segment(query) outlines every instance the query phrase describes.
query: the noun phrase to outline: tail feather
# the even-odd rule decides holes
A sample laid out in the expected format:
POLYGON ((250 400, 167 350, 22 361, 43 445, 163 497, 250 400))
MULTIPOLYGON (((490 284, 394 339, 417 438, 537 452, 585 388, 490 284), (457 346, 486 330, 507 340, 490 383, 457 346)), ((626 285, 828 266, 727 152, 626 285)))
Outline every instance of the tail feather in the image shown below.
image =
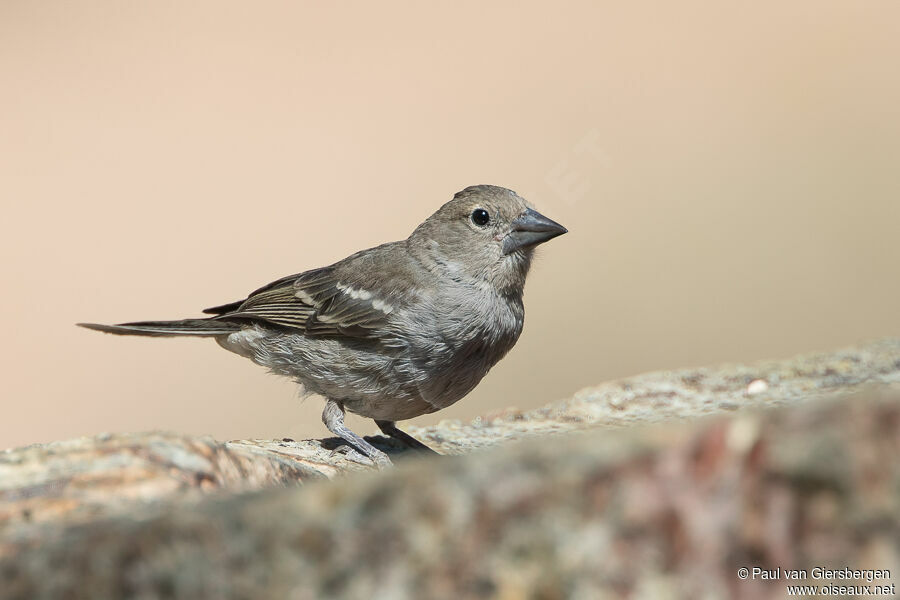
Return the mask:
POLYGON ((239 324, 213 319, 185 319, 172 321, 149 321, 125 323, 113 325, 90 323, 78 323, 77 325, 86 328, 107 333, 122 335, 162 336, 214 336, 225 335, 241 330, 239 324))

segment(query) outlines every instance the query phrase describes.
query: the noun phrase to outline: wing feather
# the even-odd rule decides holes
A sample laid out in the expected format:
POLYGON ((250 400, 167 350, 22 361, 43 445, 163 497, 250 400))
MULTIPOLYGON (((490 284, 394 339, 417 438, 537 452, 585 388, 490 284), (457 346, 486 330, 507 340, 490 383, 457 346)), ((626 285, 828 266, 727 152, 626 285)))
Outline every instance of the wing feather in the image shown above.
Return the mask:
POLYGON ((398 269, 388 269, 389 276, 385 276, 385 270, 374 268, 386 258, 376 259, 361 252, 334 265, 282 278, 255 291, 245 300, 207 309, 203 312, 216 314, 215 319, 257 321, 302 331, 308 335, 331 335, 355 337, 371 337, 388 322, 388 317, 402 300, 407 287, 399 282, 406 279, 398 269), (377 271, 381 276, 368 281, 359 281, 377 271), (352 260, 356 265, 348 265, 352 260))

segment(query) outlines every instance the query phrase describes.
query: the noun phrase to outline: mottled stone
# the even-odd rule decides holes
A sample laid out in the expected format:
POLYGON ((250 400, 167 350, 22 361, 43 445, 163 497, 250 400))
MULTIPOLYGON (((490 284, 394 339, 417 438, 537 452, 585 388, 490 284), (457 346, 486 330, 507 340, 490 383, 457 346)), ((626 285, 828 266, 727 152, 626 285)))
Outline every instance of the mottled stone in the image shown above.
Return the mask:
POLYGON ((13 450, 0 454, 0 598, 451 598, 486 597, 511 598, 771 598, 785 596, 785 581, 739 580, 738 568, 858 567, 892 569, 896 585, 900 563, 900 340, 886 340, 853 349, 778 362, 651 374, 584 390, 570 400, 533 411, 505 410, 465 424, 449 420, 414 433, 444 452, 466 455, 420 460, 381 437, 373 440, 397 459, 397 469, 329 479, 368 468, 333 452, 334 440, 218 442, 169 434, 111 434, 13 450), (526 440, 487 450, 501 441, 526 440), (581 430, 579 435, 545 436, 581 430))

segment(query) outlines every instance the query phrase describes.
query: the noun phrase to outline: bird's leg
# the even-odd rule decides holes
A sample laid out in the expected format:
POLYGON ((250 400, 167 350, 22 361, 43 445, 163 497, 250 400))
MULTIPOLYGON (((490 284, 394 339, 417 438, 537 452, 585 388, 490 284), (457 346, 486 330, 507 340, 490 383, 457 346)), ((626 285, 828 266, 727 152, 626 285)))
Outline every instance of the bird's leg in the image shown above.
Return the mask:
POLYGON ((322 416, 322 420, 330 432, 338 436, 370 459, 381 469, 393 465, 387 454, 379 450, 344 425, 344 409, 340 403, 329 399, 326 403, 322 416))
POLYGON ((383 433, 399 441, 408 447, 415 450, 438 455, 440 454, 429 447, 406 433, 397 428, 394 421, 378 420, 376 418, 375 422, 383 433))

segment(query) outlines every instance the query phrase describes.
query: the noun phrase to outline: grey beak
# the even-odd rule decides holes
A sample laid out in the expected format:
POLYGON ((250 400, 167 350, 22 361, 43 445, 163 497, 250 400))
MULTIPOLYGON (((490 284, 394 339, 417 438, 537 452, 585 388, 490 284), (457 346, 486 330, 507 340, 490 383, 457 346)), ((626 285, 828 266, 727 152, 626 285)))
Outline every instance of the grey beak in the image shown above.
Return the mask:
POLYGON ((511 232, 502 240, 502 252, 507 255, 517 250, 531 248, 567 232, 566 228, 552 220, 529 208, 524 214, 512 221, 511 226, 511 232))

